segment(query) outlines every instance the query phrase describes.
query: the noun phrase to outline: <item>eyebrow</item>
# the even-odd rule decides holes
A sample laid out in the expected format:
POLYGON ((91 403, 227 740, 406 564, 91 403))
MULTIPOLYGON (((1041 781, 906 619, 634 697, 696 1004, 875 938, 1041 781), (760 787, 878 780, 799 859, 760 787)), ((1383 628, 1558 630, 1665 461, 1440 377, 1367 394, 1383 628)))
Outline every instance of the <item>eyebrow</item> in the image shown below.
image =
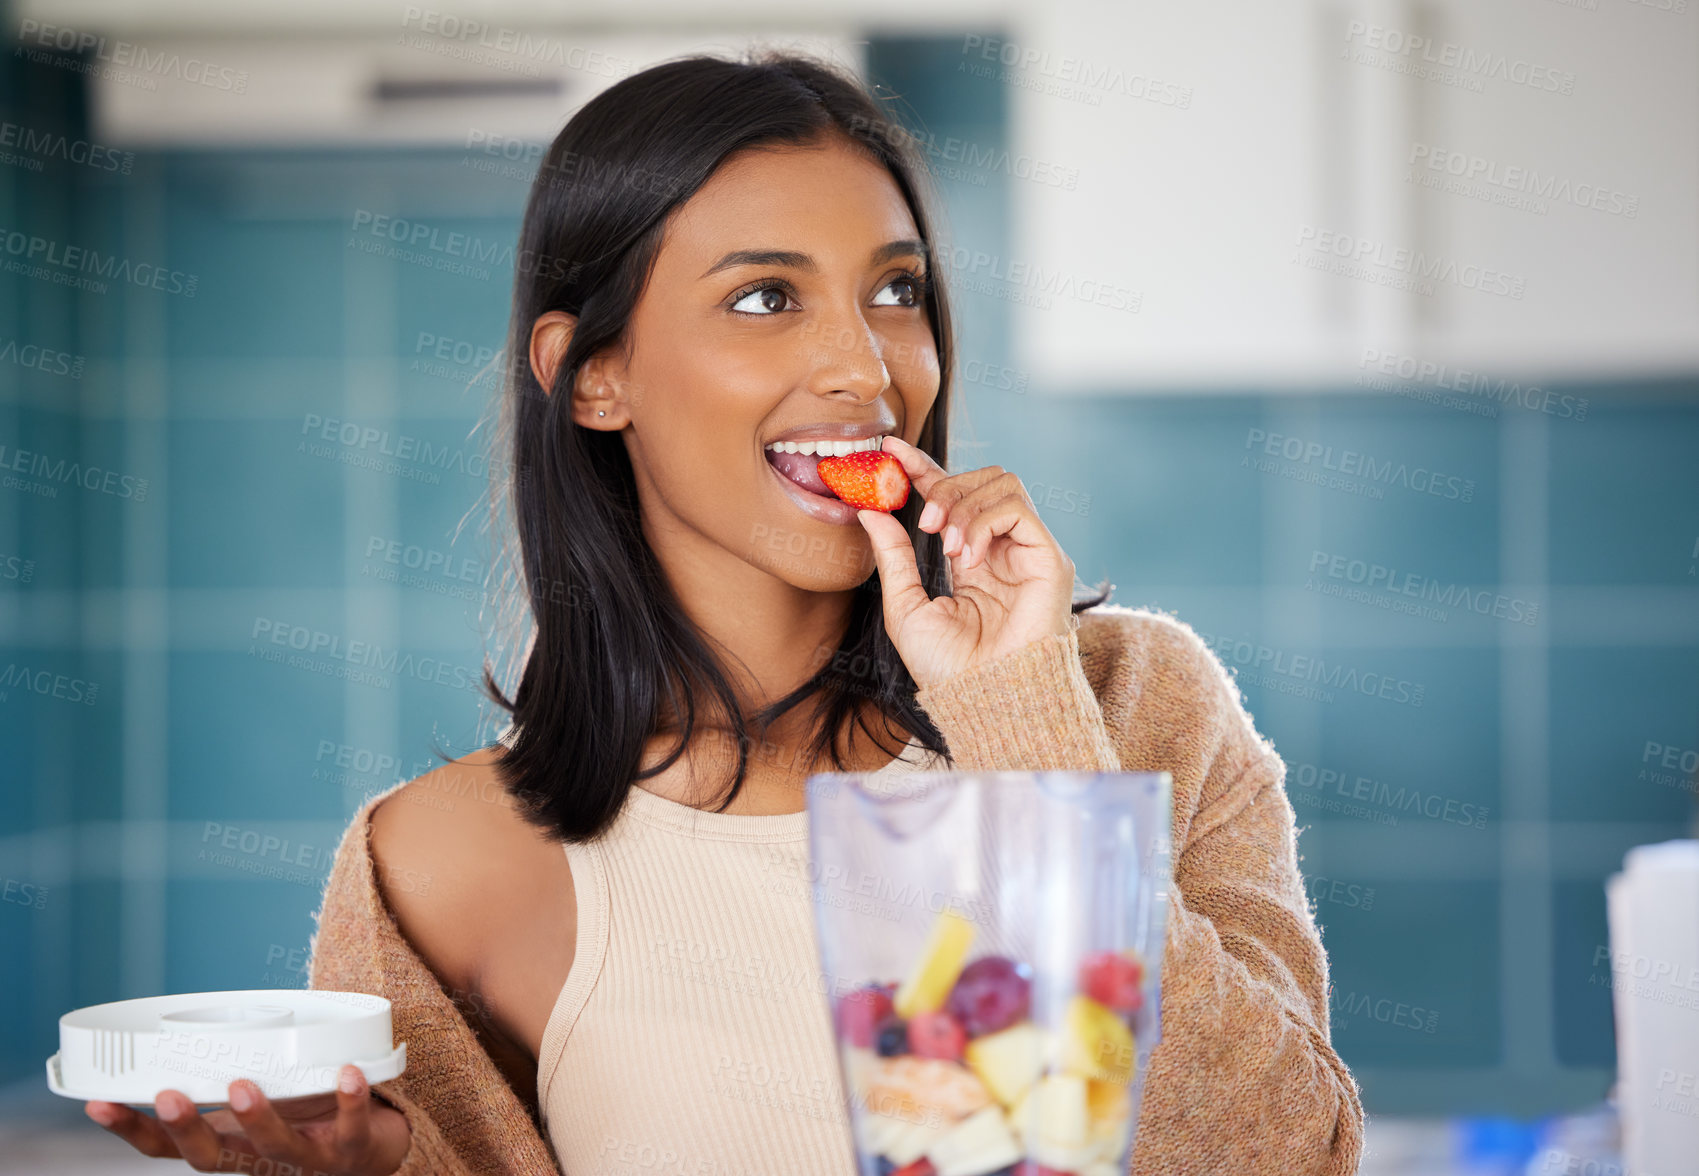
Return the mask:
MULTIPOLYGON (((742 266, 774 266, 798 269, 810 272, 819 272, 818 264, 812 256, 804 252, 769 249, 736 250, 728 253, 700 276, 704 279, 722 270, 742 266)), ((875 249, 870 258, 869 265, 878 265, 897 257, 908 256, 926 257, 925 243, 917 239, 906 239, 889 242, 875 249)))

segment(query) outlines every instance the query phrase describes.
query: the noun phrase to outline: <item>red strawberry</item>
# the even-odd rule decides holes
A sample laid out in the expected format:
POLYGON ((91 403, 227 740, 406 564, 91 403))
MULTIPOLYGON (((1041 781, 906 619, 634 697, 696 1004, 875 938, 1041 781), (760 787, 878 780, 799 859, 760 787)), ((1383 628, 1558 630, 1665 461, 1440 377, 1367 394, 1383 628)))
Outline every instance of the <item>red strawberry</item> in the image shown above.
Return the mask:
POLYGON ((1079 987, 1092 999, 1103 1005, 1121 1012, 1136 1012, 1142 1003, 1141 987, 1144 968, 1134 952, 1124 952, 1100 951, 1089 954, 1082 962, 1079 977, 1079 987))
POLYGON ((927 1157, 923 1156, 902 1167, 892 1171, 891 1176, 934 1176, 936 1169, 927 1157))
POLYGON ((840 500, 856 508, 890 512, 900 509, 906 501, 910 488, 910 480, 900 462, 892 454, 876 451, 856 451, 847 455, 822 458, 818 461, 818 475, 840 500))
POLYGON ((876 1026, 892 1012, 892 1000, 889 992, 880 987, 866 986, 855 990, 846 995, 837 1006, 839 1033, 857 1047, 871 1048, 875 1045, 876 1026))
POLYGON ((917 1056, 952 1061, 961 1061, 968 1036, 960 1021, 947 1010, 915 1014, 908 1025, 908 1038, 910 1051, 917 1056))

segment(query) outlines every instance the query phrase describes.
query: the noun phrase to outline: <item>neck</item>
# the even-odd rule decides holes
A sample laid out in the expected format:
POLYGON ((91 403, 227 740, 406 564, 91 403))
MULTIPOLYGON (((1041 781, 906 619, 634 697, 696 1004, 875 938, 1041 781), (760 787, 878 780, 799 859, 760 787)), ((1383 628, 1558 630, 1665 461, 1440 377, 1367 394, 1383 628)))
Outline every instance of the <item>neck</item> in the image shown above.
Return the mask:
MULTIPOLYGON (((812 677, 840 645, 850 621, 854 590, 823 592, 800 588, 733 555, 675 519, 645 520, 645 532, 681 609, 719 659, 746 714, 784 696, 812 677)), ((810 708, 805 705, 786 714, 772 734, 796 724, 810 708)))

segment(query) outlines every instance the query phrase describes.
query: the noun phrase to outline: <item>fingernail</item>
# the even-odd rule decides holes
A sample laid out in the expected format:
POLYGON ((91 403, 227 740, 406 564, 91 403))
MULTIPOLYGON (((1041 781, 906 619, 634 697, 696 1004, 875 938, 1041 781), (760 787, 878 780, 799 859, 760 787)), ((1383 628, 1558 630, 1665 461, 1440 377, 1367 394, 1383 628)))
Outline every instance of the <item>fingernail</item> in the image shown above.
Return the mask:
POLYGON ((928 502, 924 508, 919 518, 918 523, 919 528, 923 530, 935 525, 940 519, 942 512, 936 503, 928 502))
POLYGON ((99 1124, 103 1126, 109 1126, 114 1118, 112 1108, 106 1103, 93 1103, 87 1109, 88 1114, 99 1124))
POLYGON ((342 1092, 349 1094, 359 1094, 361 1087, 361 1075, 359 1070, 351 1065, 344 1067, 341 1073, 339 1085, 342 1092))
POLYGON ((254 1100, 246 1085, 239 1083, 234 1083, 230 1088, 230 1102, 233 1109, 239 1112, 246 1112, 252 1107, 254 1100))
POLYGON ((942 545, 945 552, 949 554, 961 538, 959 529, 954 524, 945 528, 942 538, 942 545))

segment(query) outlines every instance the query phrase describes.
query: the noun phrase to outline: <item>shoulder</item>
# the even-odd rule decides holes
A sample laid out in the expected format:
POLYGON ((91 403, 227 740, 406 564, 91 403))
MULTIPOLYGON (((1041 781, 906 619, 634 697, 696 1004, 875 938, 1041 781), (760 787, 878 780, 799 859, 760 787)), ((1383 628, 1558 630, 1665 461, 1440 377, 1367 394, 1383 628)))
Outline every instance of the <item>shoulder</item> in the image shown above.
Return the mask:
POLYGON ((1235 779, 1246 765, 1260 761, 1279 773, 1278 756, 1271 741, 1257 730, 1236 677, 1219 655, 1215 639, 1169 613, 1152 609, 1099 605, 1080 614, 1079 643, 1082 666, 1111 726, 1169 753, 1183 743, 1209 772, 1235 779))
POLYGON ((1118 679, 1139 678, 1138 686, 1141 691, 1155 688, 1187 694, 1221 705, 1241 705, 1242 698, 1235 678, 1226 669, 1209 638, 1173 614, 1153 609, 1101 604, 1080 613, 1079 645, 1082 664, 1098 693, 1118 679))
POLYGON ((445 983, 466 992, 475 992, 481 969, 492 947, 539 907, 539 897, 570 885, 569 867, 561 847, 521 817, 495 769, 504 749, 497 745, 448 763, 387 792, 368 811, 374 882, 406 938, 445 983))

